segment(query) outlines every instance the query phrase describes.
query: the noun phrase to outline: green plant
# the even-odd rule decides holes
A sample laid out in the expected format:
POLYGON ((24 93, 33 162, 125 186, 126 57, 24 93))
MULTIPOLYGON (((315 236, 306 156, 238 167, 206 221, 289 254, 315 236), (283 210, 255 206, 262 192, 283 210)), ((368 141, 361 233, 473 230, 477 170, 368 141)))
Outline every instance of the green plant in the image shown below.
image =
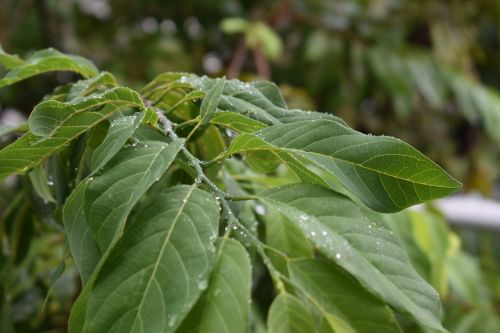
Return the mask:
MULTIPOLYGON (((443 331, 439 295, 415 270, 398 238, 387 226, 383 215, 458 191, 461 184, 408 144, 391 137, 366 135, 352 129, 333 115, 288 108, 277 87, 269 82, 244 83, 236 80, 214 79, 183 73, 162 73, 139 92, 118 84, 110 73, 100 72, 87 60, 50 49, 37 52, 25 61, 0 50, 0 63, 10 69, 0 83, 0 87, 46 72, 60 70, 77 72, 86 79, 58 87, 32 110, 25 135, 0 150, 0 178, 23 173, 24 185, 5 212, 2 226, 4 254, 2 258, 3 308, 6 312, 14 283, 12 276, 22 259, 17 222, 28 217, 44 230, 64 235, 84 287, 72 308, 68 324, 70 332, 233 332, 262 331, 266 315, 269 332, 401 332, 398 313, 423 327, 443 331), (276 295, 264 289, 271 283, 276 295)), ((56 279, 64 269, 63 265, 52 275, 56 279)), ((2 130, 9 135, 21 128, 2 130)))

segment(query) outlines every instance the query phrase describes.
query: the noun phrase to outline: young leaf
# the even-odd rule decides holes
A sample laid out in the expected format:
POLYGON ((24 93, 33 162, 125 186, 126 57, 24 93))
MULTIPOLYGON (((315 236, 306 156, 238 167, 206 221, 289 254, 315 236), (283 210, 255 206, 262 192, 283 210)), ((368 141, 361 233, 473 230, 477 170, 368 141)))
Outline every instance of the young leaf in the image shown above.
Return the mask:
POLYGON ((107 332, 174 332, 195 303, 206 286, 213 267, 215 253, 213 242, 218 232, 219 208, 213 196, 191 185, 169 188, 146 205, 127 226, 123 237, 112 250, 99 273, 88 301, 86 324, 87 331, 92 333, 107 332))
POLYGON ((441 308, 438 294, 413 269, 406 254, 396 238, 381 225, 369 221, 356 204, 346 197, 320 186, 307 184, 295 184, 277 188, 264 192, 258 196, 263 202, 276 209, 297 225, 322 253, 357 278, 363 285, 380 298, 399 310, 410 314, 422 325, 435 329, 442 330, 440 319, 441 308))
POLYGON ((110 245, 122 232, 126 218, 129 213, 140 198, 152 184, 160 178, 174 160, 183 143, 181 139, 168 144, 163 142, 149 141, 124 148, 110 161, 99 176, 94 177, 89 183, 85 195, 85 214, 90 228, 103 254, 110 245))
POLYGON ((122 116, 112 121, 103 142, 97 147, 92 156, 91 165, 91 170, 95 172, 101 168, 110 160, 114 157, 132 135, 139 125, 146 113, 142 112, 141 113, 137 113, 131 116, 122 116))
POLYGON ((359 198, 368 206, 376 211, 391 212, 398 211, 412 205, 444 196, 458 190, 462 185, 430 160, 412 147, 402 141, 391 137, 366 135, 344 126, 337 122, 326 120, 314 120, 296 123, 271 126, 250 134, 246 133, 239 136, 231 143, 227 153, 233 153, 259 150, 285 152, 301 158, 331 174, 343 184, 348 190, 359 198))
POLYGON ((0 88, 15 83, 33 76, 52 71, 71 71, 80 74, 85 77, 90 77, 95 76, 98 72, 97 68, 88 60, 82 57, 73 55, 65 54, 51 48, 36 52, 23 63, 17 62, 17 66, 13 67, 0 81, 0 88))
POLYGON ((80 274, 83 286, 85 285, 95 268, 101 256, 98 246, 87 224, 84 213, 84 198, 88 182, 84 181, 79 184, 73 191, 65 203, 63 210, 63 221, 69 247, 73 258, 80 274))
POLYGON ((111 89, 99 94, 95 94, 85 98, 66 103, 51 100, 40 103, 32 113, 30 126, 40 135, 47 135, 42 138, 30 132, 0 151, 0 180, 11 174, 24 172, 35 166, 47 157, 67 145, 81 134, 105 120, 113 114, 127 107, 137 108, 142 110, 144 106, 137 92, 127 88, 120 87, 111 89), (96 112, 88 110, 97 107, 101 107, 96 112))
POLYGON ((331 263, 322 260, 314 259, 295 259, 288 262, 288 267, 292 281, 304 292, 316 302, 326 311, 342 318, 357 332, 370 332, 377 333, 402 332, 390 309, 381 301, 369 293, 354 279, 331 263))
POLYGON ((215 80, 212 86, 208 91, 201 104, 200 109, 201 125, 207 125, 213 117, 216 111, 225 83, 225 77, 222 77, 215 80))
POLYGON ((196 332, 241 333, 248 332, 250 307, 251 275, 250 259, 244 247, 238 241, 231 239, 220 239, 215 266, 213 271, 208 288, 190 314, 185 319, 180 328, 176 332, 192 333, 196 332))
POLYGON ((289 294, 282 294, 275 298, 270 308, 268 318, 268 327, 270 332, 277 333, 313 333, 317 332, 312 315, 306 307, 295 297, 289 294))

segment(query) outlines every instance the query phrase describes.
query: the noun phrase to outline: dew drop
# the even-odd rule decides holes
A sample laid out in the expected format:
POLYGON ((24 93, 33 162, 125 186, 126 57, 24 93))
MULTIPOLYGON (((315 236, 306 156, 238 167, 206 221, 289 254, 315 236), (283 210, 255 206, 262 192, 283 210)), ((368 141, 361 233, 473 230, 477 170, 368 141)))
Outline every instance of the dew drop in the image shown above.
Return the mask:
POLYGON ((198 289, 200 290, 204 290, 206 289, 208 284, 206 280, 201 280, 203 281, 199 281, 198 284, 198 289))
POLYGON ((168 322, 168 326, 171 327, 172 327, 176 324, 177 318, 177 317, 178 316, 175 315, 171 316, 168 322))
POLYGON ((312 231, 310 232, 311 236, 314 236, 312 237, 316 236, 316 232, 312 231))
POLYGON ((341 259, 341 255, 342 254, 338 253, 334 256, 338 259, 341 259))
POLYGON ((264 215, 266 214, 266 210, 265 206, 261 205, 262 204, 257 204, 255 207, 255 209, 256 213, 260 215, 264 215))

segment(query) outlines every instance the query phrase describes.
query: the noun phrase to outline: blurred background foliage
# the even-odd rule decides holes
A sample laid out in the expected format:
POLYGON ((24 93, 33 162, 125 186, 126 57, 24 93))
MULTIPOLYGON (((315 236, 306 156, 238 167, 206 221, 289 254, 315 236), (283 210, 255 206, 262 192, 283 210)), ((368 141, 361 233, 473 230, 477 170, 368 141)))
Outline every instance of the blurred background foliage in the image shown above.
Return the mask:
MULTIPOLYGON (((122 83, 138 88, 159 73, 167 71, 182 71, 247 80, 258 78, 270 79, 279 84, 290 106, 337 114, 359 131, 396 136, 412 144, 463 182, 465 191, 475 191, 499 201, 500 193, 500 2, 496 0, 427 0, 415 1, 393 0, 278 0, 274 1, 200 0, 145 0, 141 1, 107 0, 1 0, 0 5, 0 43, 6 51, 26 56, 38 49, 50 47, 89 58, 100 68, 112 72, 122 83)), ((424 210, 401 213, 387 218, 387 225, 401 237, 416 268, 442 295, 445 312, 444 325, 453 332, 497 332, 500 326, 500 253, 498 232, 473 229, 452 229, 438 211, 431 207, 424 210)), ((54 233, 60 226, 49 217, 45 220, 32 214, 37 207, 25 205, 25 201, 8 185, 0 189, 0 209, 3 225, 1 239, 10 239, 8 249, 3 245, 4 257, 17 267, 16 275, 1 273, 2 287, 14 301, 13 309, 2 308, 2 314, 13 313, 17 331, 64 331, 67 314, 78 290, 78 278, 70 264, 56 284, 42 311, 42 305, 50 287, 53 271, 67 254, 63 238, 54 233)), ((0 133, 3 126, 21 123, 38 101, 56 86, 75 78, 65 72, 29 80, 0 91, 0 133)), ((409 323, 406 331, 419 331, 409 323)), ((49 161, 56 169, 58 161, 49 161)))

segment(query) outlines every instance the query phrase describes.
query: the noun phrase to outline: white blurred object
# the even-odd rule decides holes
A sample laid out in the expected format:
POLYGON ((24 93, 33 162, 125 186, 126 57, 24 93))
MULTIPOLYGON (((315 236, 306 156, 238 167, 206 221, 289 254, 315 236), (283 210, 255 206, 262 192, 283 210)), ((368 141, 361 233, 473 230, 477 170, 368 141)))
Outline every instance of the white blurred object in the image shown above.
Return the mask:
MULTIPOLYGON (((500 202, 484 197, 478 194, 469 194, 465 195, 457 195, 435 201, 433 203, 442 213, 451 224, 480 228, 496 229, 500 229, 500 202)), ((417 206, 414 208, 418 209, 422 207, 417 206)))
POLYGON ((9 127, 17 127, 19 126, 26 121, 26 117, 21 113, 17 110, 12 108, 7 108, 3 110, 2 111, 0 115, 0 125, 1 125, 9 127))

